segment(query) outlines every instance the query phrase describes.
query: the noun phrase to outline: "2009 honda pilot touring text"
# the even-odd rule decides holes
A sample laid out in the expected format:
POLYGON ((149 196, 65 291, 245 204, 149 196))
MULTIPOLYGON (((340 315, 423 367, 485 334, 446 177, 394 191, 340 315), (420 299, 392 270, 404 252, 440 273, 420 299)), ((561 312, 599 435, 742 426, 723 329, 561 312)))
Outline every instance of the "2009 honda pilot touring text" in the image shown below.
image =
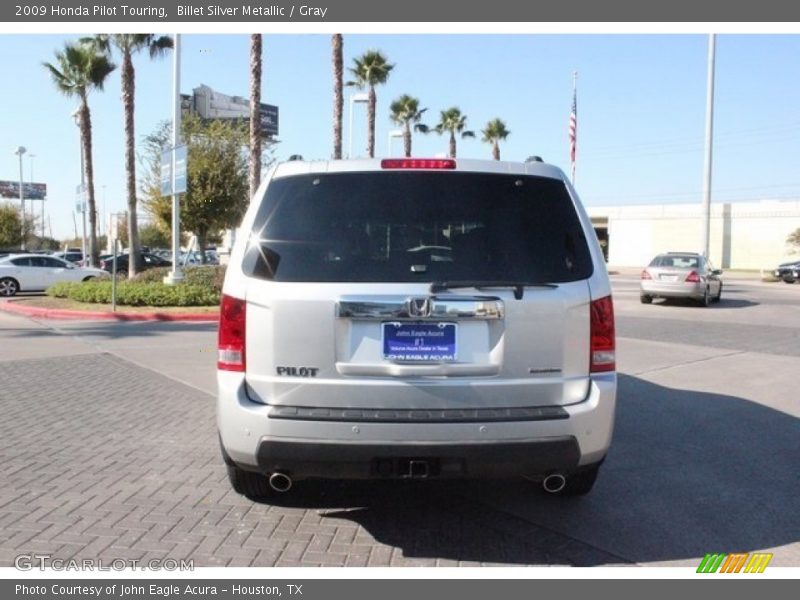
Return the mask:
POLYGON ((290 489, 293 481, 308 478, 487 478, 524 477, 542 482, 548 492, 579 495, 590 491, 611 442, 616 398, 614 318, 609 278, 591 223, 561 170, 540 162, 517 163, 452 159, 388 159, 281 163, 271 172, 250 205, 232 253, 223 290, 218 347, 218 424, 223 454, 234 489, 253 497, 290 489))

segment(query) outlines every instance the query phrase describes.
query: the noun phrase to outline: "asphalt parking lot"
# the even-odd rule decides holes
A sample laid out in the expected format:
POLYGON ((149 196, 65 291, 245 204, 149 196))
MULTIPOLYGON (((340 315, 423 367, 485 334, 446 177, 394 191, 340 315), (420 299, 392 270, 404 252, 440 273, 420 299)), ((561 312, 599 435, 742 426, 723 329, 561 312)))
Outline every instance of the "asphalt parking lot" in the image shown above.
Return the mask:
POLYGON ((594 491, 585 498, 568 500, 544 496, 526 482, 403 485, 311 483, 274 505, 255 503, 230 491, 218 452, 214 421, 215 326, 205 324, 38 322, 0 312, 0 566, 11 566, 17 555, 35 552, 62 558, 194 558, 195 565, 264 566, 639 565, 696 566, 706 552, 773 551, 772 566, 800 566, 800 514, 796 511, 800 487, 800 407, 796 393, 800 361, 800 285, 769 284, 746 278, 726 277, 722 303, 706 309, 677 303, 640 305, 635 276, 612 276, 617 324, 620 383, 615 441, 594 491))

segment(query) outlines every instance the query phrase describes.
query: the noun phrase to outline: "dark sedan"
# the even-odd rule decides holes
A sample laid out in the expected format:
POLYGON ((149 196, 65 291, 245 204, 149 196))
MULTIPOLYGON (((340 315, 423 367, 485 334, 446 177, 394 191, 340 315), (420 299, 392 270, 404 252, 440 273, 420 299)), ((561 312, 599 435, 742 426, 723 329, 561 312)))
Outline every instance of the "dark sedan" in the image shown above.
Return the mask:
MULTIPOLYGON (((141 253, 140 272, 155 267, 168 267, 173 266, 171 262, 153 254, 147 253, 141 253)), ((122 254, 117 256, 117 272, 128 272, 129 258, 129 254, 122 254)), ((110 256, 101 261, 100 267, 110 273, 113 268, 113 256, 110 256)))
POLYGON ((783 263, 776 268, 773 274, 776 278, 781 279, 786 283, 792 284, 800 279, 800 261, 795 261, 791 262, 783 263))

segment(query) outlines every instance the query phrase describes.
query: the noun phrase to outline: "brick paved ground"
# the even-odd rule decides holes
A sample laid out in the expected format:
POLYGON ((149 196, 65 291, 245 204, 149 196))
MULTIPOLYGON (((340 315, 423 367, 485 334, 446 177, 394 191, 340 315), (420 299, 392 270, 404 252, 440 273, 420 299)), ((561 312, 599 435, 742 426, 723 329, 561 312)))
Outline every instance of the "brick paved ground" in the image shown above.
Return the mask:
POLYGON ((572 564, 576 565, 617 564, 625 561, 585 544, 472 501, 469 484, 414 485, 307 483, 272 505, 253 502, 231 491, 218 453, 212 396, 112 355, 98 354, 0 362, 0 566, 11 566, 16 555, 35 552, 51 554, 55 558, 194 559, 196 566, 443 566, 493 564, 572 564))

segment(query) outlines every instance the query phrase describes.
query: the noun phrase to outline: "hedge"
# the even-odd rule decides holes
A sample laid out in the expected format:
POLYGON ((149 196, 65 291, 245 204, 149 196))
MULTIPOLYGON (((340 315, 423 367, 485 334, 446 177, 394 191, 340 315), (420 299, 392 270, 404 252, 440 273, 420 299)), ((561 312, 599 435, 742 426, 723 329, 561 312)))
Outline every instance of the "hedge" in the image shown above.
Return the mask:
MULTIPOLYGON (((187 283, 171 286, 153 282, 121 281, 117 283, 117 304, 133 306, 202 306, 219 305, 220 293, 206 286, 187 283)), ((89 303, 111 303, 112 281, 89 281, 80 283, 59 283, 47 289, 47 294, 54 297, 71 299, 75 301, 89 303)))
MULTIPOLYGON (((210 266, 189 266, 184 269, 184 283, 190 285, 198 285, 220 293, 224 279, 225 273, 225 266, 210 266)), ((134 277, 133 281, 141 283, 161 283, 163 279, 171 271, 171 267, 156 267, 139 273, 134 277)))

